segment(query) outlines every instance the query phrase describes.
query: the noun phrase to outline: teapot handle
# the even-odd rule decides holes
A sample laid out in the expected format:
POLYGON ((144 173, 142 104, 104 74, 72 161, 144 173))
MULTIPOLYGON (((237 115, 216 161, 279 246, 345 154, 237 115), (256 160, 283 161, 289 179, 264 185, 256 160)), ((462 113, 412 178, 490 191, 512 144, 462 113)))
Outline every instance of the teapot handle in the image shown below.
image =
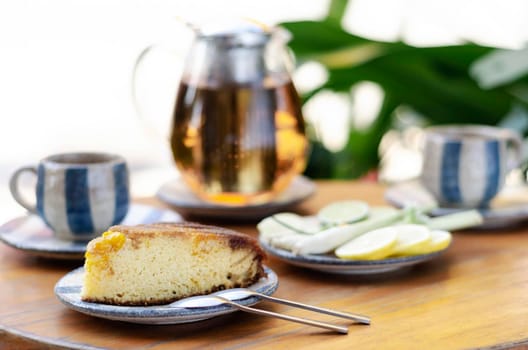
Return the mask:
MULTIPOLYGON (((159 139, 161 136, 165 141, 169 138, 167 130, 169 130, 170 124, 170 113, 172 110, 178 87, 179 77, 172 76, 165 71, 163 75, 164 78, 174 78, 175 84, 172 89, 166 88, 170 94, 167 98, 167 105, 170 100, 170 105, 165 106, 167 110, 167 117, 163 119, 159 115, 165 112, 157 112, 147 111, 147 106, 154 103, 146 103, 149 99, 148 93, 154 94, 157 99, 163 95, 162 86, 159 86, 161 81, 160 77, 156 77, 155 83, 150 81, 142 92, 140 88, 140 82, 142 74, 146 66, 146 61, 156 53, 163 53, 166 58, 172 54, 178 56, 179 61, 183 63, 183 53, 163 47, 159 44, 151 44, 143 49, 136 58, 132 71, 131 92, 132 101, 136 114, 141 120, 150 134, 159 139)), ((148 78, 152 79, 153 75, 149 74, 148 78)), ((156 64, 157 69, 162 65, 156 64)), ((170 63, 174 63, 173 59, 170 63)))

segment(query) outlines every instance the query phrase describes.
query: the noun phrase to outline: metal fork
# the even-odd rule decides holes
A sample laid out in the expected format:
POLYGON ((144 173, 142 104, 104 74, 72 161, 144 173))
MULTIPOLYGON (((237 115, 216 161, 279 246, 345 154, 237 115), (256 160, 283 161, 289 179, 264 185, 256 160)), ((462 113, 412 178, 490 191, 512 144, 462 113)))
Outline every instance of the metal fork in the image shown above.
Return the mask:
POLYGON ((274 317, 285 320, 322 328, 344 334, 348 334, 348 328, 329 323, 322 322, 313 320, 281 314, 265 310, 257 309, 242 305, 218 295, 211 294, 209 295, 197 296, 183 299, 167 305, 167 307, 190 308, 200 308, 222 304, 227 304, 239 310, 255 314, 266 316, 274 317))
POLYGON ((212 297, 222 301, 224 303, 232 306, 239 310, 259 315, 273 317, 285 320, 330 330, 343 334, 348 334, 348 328, 330 323, 327 323, 314 320, 287 315, 273 312, 265 310, 253 308, 239 304, 233 301, 223 297, 217 295, 212 297))
POLYGON ((236 300, 245 298, 251 296, 256 296, 265 300, 312 311, 343 318, 355 321, 359 323, 369 325, 371 321, 369 317, 364 315, 348 313, 325 308, 305 304, 293 301, 270 296, 251 290, 243 288, 235 288, 231 289, 225 290, 212 294, 214 295, 223 297, 230 300, 236 300))
POLYGON ((250 296, 256 296, 263 299, 309 310, 354 320, 366 324, 370 324, 370 319, 366 316, 350 314, 328 309, 322 308, 282 299, 272 297, 250 290, 242 288, 236 288, 234 289, 226 290, 208 295, 198 296, 182 299, 166 306, 169 307, 200 308, 222 304, 227 304, 239 310, 254 314, 272 317, 334 331, 343 334, 348 334, 348 328, 330 323, 323 322, 305 318, 297 317, 249 307, 240 304, 234 301, 246 298, 250 296))

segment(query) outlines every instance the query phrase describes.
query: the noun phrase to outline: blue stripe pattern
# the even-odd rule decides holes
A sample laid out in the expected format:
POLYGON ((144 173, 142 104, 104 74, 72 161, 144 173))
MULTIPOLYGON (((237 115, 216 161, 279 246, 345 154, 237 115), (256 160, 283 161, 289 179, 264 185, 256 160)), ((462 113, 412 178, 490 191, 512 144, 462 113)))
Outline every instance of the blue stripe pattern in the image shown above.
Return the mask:
POLYGON ((128 212, 129 200, 128 172, 127 167, 125 163, 114 165, 113 170, 114 181, 115 201, 114 216, 113 220, 112 225, 116 225, 122 221, 128 212))
POLYGON ((65 171, 65 189, 66 208, 68 224, 72 233, 77 234, 84 234, 94 232, 93 222, 91 216, 88 177, 88 169, 82 169, 72 168, 65 171))
POLYGON ((44 206, 44 198, 45 190, 44 192, 46 178, 45 176, 46 172, 44 167, 42 164, 38 166, 37 172, 37 176, 36 199, 37 197, 36 207, 37 211, 46 224, 51 227, 45 215, 44 206))
POLYGON ((461 147, 461 143, 458 141, 449 141, 444 144, 442 155, 441 170, 441 193, 447 202, 456 203, 462 203, 462 198, 459 186, 459 172, 461 147))
POLYGON ((36 192, 37 204, 36 202, 37 208, 37 212, 39 213, 41 217, 44 217, 44 196, 45 174, 45 170, 43 166, 44 165, 39 165, 37 171, 38 172, 37 177, 37 185, 36 192))
POLYGON ((486 169, 484 170, 486 175, 486 185, 484 193, 482 200, 482 205, 484 205, 495 196, 499 189, 500 171, 500 167, 501 163, 499 158, 500 156, 500 145, 497 140, 486 142, 485 149, 486 169))

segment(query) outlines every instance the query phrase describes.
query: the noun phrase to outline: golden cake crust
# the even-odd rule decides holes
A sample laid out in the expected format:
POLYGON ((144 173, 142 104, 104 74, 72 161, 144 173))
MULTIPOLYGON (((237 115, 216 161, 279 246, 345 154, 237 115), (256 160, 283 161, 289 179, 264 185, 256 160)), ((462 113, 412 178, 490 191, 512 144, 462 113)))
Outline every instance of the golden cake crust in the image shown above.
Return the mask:
MULTIPOLYGON (((118 299, 106 296, 102 299, 88 294, 83 296, 83 301, 100 302, 117 305, 150 305, 163 304, 189 296, 210 293, 228 288, 241 287, 247 287, 266 275, 262 263, 266 259, 266 255, 255 238, 235 231, 219 227, 188 222, 182 223, 160 223, 131 226, 119 225, 111 227, 104 235, 91 241, 87 248, 87 260, 85 264, 86 269, 90 253, 100 257, 106 254, 99 249, 97 245, 102 239, 109 240, 116 239, 111 244, 111 250, 115 247, 119 248, 125 240, 129 242, 131 249, 136 249, 152 238, 176 236, 180 238, 188 237, 191 242, 208 241, 219 241, 224 246, 228 246, 231 251, 238 256, 246 251, 251 251, 253 258, 256 273, 228 286, 221 284, 213 284, 199 293, 192 293, 182 294, 174 297, 158 299, 151 297, 146 300, 137 301, 126 300, 117 293, 118 299)), ((113 275, 112 266, 107 266, 103 268, 108 274, 113 275)), ((106 264, 108 260, 104 257, 102 261, 106 264)))
POLYGON ((229 240, 229 245, 233 250, 241 248, 248 248, 253 249, 258 256, 260 261, 266 260, 266 254, 262 249, 255 238, 232 230, 216 226, 207 225, 191 222, 184 222, 182 223, 163 223, 143 224, 132 226, 120 225, 112 226, 107 230, 111 232, 119 232, 125 234, 129 239, 134 240, 135 238, 140 239, 145 236, 156 235, 171 235, 180 234, 192 236, 201 235, 208 236, 209 239, 229 240))

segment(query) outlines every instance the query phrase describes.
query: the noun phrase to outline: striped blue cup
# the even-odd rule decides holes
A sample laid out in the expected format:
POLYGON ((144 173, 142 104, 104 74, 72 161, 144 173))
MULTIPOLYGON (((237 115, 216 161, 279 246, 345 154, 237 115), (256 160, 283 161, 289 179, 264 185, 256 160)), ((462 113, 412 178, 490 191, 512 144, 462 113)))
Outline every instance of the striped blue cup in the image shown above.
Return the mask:
POLYGON ((129 207, 129 180, 128 169, 124 158, 116 155, 101 153, 66 153, 50 156, 44 159, 36 166, 28 166, 18 169, 12 176, 10 182, 10 190, 15 200, 30 212, 38 214, 53 231, 58 238, 68 240, 89 240, 99 235, 111 226, 119 223, 124 219, 129 207), (26 172, 31 172, 37 176, 36 198, 36 206, 31 205, 20 194, 18 182, 21 175, 26 172))
POLYGON ((436 199, 440 205, 448 207, 473 208, 485 208, 503 187, 507 173, 518 165, 522 158, 522 141, 518 134, 508 129, 479 125, 446 125, 426 129, 421 180, 422 184, 436 199))

